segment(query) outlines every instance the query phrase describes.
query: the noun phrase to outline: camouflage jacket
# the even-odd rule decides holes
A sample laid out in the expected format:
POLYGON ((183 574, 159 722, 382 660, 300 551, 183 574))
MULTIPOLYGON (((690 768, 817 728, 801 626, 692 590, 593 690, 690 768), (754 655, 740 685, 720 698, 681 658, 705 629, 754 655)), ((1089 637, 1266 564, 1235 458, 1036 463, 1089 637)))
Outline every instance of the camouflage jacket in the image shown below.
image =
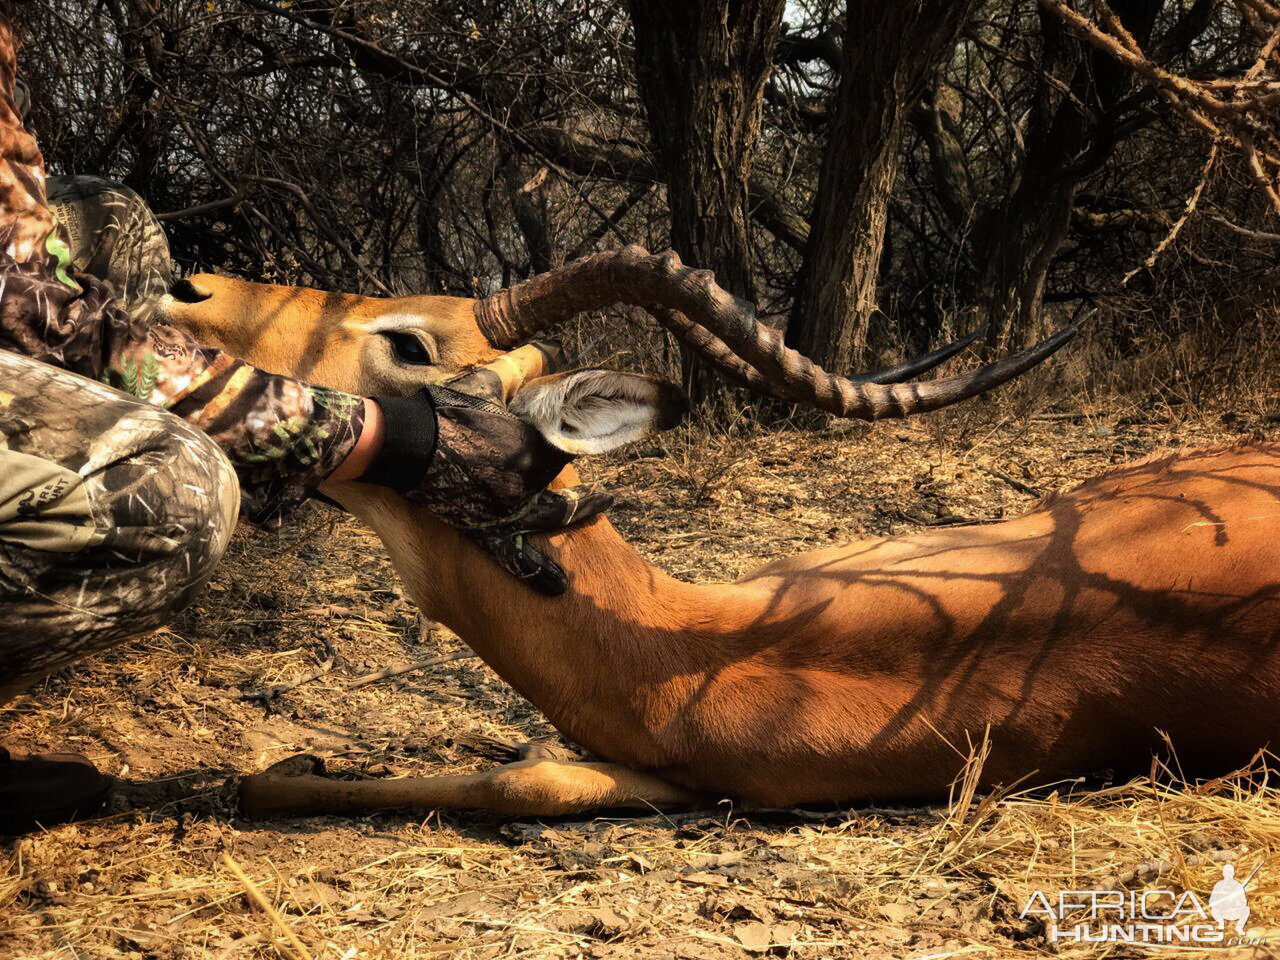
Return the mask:
MULTIPOLYGON (((347 457, 363 427, 363 405, 359 397, 310 386, 259 370, 220 351, 202 347, 171 325, 152 322, 143 309, 131 314, 105 281, 74 269, 70 234, 56 219, 46 198, 44 162, 34 137, 25 128, 15 100, 16 55, 10 26, 0 21, 0 347, 104 382, 146 401, 162 406, 205 431, 227 453, 241 482, 243 513, 254 522, 273 522, 318 486, 347 457)), ((79 261, 92 269, 93 250, 85 250, 79 261)), ((145 274, 145 284, 154 285, 158 277, 145 274)))

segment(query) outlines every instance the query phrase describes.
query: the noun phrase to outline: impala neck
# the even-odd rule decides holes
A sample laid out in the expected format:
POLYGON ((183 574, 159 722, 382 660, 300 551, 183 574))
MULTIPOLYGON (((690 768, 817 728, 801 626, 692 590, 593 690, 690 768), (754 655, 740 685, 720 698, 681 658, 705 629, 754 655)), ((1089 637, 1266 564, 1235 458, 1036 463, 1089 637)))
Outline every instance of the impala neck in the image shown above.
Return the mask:
POLYGON ((666 755, 654 741, 655 732, 671 728, 674 716, 697 692, 700 677, 716 662, 723 663, 733 638, 768 614, 754 590, 737 585, 696 586, 677 581, 641 559, 603 516, 547 540, 547 549, 566 569, 572 586, 563 597, 545 598, 500 570, 488 556, 458 532, 389 491, 360 483, 332 484, 325 491, 373 528, 382 540, 412 599, 426 616, 444 623, 570 738, 609 760, 656 765, 666 755))

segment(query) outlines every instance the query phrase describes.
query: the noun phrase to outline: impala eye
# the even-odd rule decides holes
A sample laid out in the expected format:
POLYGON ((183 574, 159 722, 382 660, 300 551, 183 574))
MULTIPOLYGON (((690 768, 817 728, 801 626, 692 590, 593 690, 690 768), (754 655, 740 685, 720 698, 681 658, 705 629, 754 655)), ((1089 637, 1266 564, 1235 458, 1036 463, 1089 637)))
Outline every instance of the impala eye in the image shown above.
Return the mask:
POLYGON ((432 365, 434 361, 432 356, 425 344, 416 336, 409 333, 393 331, 389 331, 381 334, 389 340, 396 359, 406 364, 413 365, 432 365))

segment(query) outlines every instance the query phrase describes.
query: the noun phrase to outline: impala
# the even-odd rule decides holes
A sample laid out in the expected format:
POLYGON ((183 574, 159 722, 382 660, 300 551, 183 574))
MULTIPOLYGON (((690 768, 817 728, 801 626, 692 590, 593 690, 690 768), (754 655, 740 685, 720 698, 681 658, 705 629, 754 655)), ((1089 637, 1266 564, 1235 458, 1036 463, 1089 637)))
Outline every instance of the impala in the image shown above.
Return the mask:
MULTIPOLYGON (((473 775, 349 782, 325 778, 300 757, 241 780, 241 810, 257 817, 451 806, 550 816, 611 806, 680 807, 725 797, 768 806, 943 796, 959 765, 955 748, 989 728, 993 747, 982 772, 987 784, 1143 768, 1168 735, 1187 774, 1225 772, 1274 740, 1280 719, 1280 446, 1251 445, 1200 450, 1120 467, 1006 522, 863 541, 777 560, 730 584, 679 583, 637 556, 603 516, 547 539, 546 547, 571 575, 569 593, 550 600, 505 576, 466 538, 388 490, 355 483, 330 484, 324 491, 377 531, 412 598, 427 616, 447 624, 566 736, 601 759, 595 763, 531 758, 473 775)), ((589 258, 479 302, 429 297, 377 302, 198 276, 177 289, 166 310, 174 321, 256 363, 340 389, 410 389, 472 364, 491 362, 508 396, 549 371, 544 350, 510 348, 574 313, 620 301, 643 306, 730 378, 840 415, 874 419, 936 408, 980 392, 1038 363, 1071 335, 1070 329, 1031 350, 961 377, 917 383, 882 382, 925 370, 948 350, 867 380, 834 377, 783 346, 777 332, 756 323, 751 307, 717 288, 709 275, 630 248, 589 258)), ((549 429, 565 392, 533 384, 549 429)), ((615 404, 657 403, 633 392, 615 404)))

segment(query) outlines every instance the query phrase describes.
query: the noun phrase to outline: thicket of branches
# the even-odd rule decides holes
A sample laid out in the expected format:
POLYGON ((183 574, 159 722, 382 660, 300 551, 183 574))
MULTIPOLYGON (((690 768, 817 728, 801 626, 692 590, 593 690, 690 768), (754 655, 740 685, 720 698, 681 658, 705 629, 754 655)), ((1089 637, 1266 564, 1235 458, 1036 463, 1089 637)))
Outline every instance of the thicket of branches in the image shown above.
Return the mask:
POLYGON ((34 119, 51 171, 97 173, 129 183, 162 215, 182 265, 349 291, 483 293, 602 247, 631 242, 676 250, 787 327, 787 340, 834 368, 848 369, 988 324, 991 346, 1019 345, 1091 307, 1102 308, 1094 332, 1121 354, 1193 337, 1227 338, 1271 311, 1279 283, 1280 222, 1277 55, 1280 11, 1266 0, 1001 0, 847 0, 293 0, 71 0, 23 6, 21 67, 35 94, 34 119))

